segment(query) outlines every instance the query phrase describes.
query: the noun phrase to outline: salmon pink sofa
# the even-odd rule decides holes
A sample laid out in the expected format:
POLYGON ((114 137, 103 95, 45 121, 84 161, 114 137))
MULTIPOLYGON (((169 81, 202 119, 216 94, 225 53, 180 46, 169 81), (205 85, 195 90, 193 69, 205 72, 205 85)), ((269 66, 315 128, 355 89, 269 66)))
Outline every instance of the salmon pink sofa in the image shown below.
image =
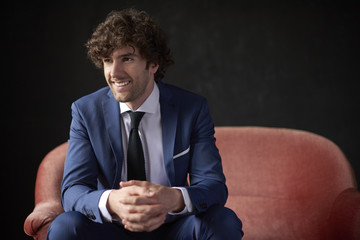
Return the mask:
MULTIPOLYGON (((298 130, 260 127, 215 127, 217 143, 222 158, 224 171, 229 189, 229 197, 226 205, 234 210, 243 223, 244 240, 274 239, 295 240, 299 239, 316 240, 324 239, 329 240, 351 240, 360 239, 360 194, 357 187, 353 171, 348 161, 340 149, 330 140, 312 133, 298 130)), ((25 221, 24 228, 26 233, 36 239, 45 239, 48 226, 55 217, 63 212, 60 200, 60 187, 67 148, 66 142, 53 150, 44 158, 39 167, 35 187, 35 208, 25 221)))

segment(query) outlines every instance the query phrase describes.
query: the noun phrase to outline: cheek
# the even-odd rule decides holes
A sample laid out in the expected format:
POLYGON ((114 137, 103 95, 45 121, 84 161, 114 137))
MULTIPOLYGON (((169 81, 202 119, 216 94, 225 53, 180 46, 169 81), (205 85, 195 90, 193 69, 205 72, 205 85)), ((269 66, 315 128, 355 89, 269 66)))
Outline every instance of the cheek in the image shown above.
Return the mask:
POLYGON ((109 73, 108 69, 104 67, 103 70, 105 78, 109 78, 107 77, 109 74, 109 73))
POLYGON ((108 82, 109 81, 111 77, 109 76, 111 76, 109 71, 107 71, 104 67, 104 76, 106 81, 108 82))

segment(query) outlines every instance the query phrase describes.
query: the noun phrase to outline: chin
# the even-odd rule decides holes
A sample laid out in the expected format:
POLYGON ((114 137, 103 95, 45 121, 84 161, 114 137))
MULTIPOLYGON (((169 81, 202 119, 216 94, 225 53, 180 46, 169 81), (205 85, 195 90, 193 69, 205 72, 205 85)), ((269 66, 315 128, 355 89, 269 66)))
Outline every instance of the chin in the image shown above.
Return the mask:
POLYGON ((124 96, 122 95, 124 94, 118 94, 120 93, 113 91, 115 90, 112 90, 113 96, 116 101, 120 102, 124 102, 126 100, 124 96))

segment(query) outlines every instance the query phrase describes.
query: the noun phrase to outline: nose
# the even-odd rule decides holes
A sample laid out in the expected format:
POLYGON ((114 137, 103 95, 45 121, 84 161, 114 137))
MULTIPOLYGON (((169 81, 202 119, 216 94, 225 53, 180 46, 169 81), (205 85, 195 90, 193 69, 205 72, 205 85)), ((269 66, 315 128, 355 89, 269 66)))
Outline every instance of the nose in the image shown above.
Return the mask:
POLYGON ((119 78, 119 79, 125 76, 126 75, 124 69, 123 64, 118 61, 114 61, 111 66, 110 69, 110 74, 111 78, 119 78))

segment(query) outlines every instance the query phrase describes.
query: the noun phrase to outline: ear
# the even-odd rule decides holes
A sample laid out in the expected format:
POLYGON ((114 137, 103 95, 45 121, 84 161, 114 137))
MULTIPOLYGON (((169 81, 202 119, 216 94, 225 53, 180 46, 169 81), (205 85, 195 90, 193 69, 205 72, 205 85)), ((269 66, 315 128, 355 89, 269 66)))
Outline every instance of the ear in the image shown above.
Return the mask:
POLYGON ((150 63, 149 65, 149 69, 152 74, 155 74, 157 71, 159 67, 159 64, 155 63, 150 63))

